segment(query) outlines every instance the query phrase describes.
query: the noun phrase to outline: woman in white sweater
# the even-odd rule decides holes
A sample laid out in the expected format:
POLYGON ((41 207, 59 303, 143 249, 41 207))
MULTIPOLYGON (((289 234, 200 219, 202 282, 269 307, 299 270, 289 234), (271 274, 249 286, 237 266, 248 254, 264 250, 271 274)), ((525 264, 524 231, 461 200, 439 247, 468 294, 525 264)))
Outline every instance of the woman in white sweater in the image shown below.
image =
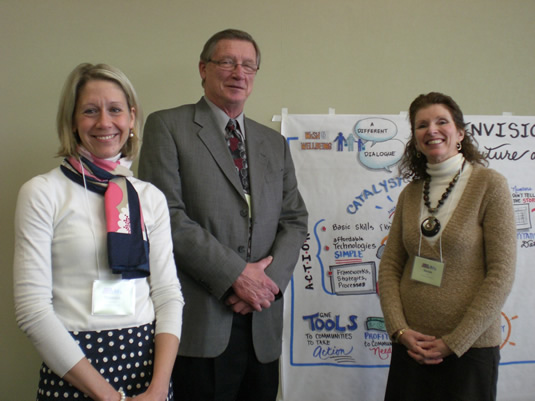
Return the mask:
POLYGON ((511 197, 506 179, 499 173, 485 167, 485 161, 465 127, 463 115, 458 105, 448 96, 433 92, 416 98, 410 106, 409 113, 412 135, 407 145, 400 167, 401 176, 411 181, 400 195, 379 271, 379 291, 386 327, 393 340, 391 361, 385 401, 416 401, 495 400, 501 338, 501 309, 512 287, 516 257, 516 230, 511 197))
POLYGON ((133 395, 138 400, 173 400, 170 377, 179 342, 182 320, 183 300, 173 257, 168 209, 164 195, 152 185, 133 178, 130 166, 138 151, 142 116, 133 86, 122 72, 108 65, 79 64, 69 75, 63 89, 57 117, 57 127, 61 145, 59 155, 65 158, 60 166, 25 183, 19 193, 15 221, 14 289, 17 321, 43 358, 37 400, 82 399, 84 394, 93 400, 104 401, 129 400, 133 395))

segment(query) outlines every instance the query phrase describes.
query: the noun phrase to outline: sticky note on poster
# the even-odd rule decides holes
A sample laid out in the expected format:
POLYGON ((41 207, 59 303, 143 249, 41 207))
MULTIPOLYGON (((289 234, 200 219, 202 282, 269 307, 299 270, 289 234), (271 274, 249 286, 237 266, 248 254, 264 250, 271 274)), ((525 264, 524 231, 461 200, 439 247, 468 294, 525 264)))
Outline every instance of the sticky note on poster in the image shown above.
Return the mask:
POLYGON ((334 294, 341 295, 352 295, 376 293, 376 269, 375 262, 364 262, 329 266, 329 274, 331 282, 331 287, 334 294))

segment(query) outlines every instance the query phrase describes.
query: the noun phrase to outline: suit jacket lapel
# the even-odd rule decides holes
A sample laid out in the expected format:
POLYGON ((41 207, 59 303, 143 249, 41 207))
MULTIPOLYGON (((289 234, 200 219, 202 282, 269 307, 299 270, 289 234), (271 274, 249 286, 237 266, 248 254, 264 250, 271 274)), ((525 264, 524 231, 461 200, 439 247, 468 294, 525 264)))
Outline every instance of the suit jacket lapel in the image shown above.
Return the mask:
POLYGON ((223 135, 212 117, 211 111, 208 105, 203 98, 196 104, 195 109, 194 122, 201 127, 197 134, 199 138, 207 148, 223 173, 238 192, 245 200, 242 187, 237 174, 235 166, 223 135))
POLYGON ((264 178, 263 180, 268 163, 268 159, 264 150, 264 139, 262 133, 248 128, 247 120, 245 118, 246 141, 248 165, 249 170, 251 194, 253 204, 256 196, 257 200, 262 193, 264 186, 264 178))

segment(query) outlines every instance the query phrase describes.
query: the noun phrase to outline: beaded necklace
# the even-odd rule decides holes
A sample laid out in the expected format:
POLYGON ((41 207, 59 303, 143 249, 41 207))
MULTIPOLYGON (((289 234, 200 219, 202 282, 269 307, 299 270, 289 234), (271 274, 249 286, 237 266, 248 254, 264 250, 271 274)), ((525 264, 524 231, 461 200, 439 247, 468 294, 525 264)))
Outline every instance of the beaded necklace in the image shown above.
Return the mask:
POLYGON ((460 175, 463 170, 465 161, 463 161, 461 168, 452 179, 439 200, 436 207, 432 208, 430 202, 430 196, 429 198, 431 177, 427 176, 425 179, 423 189, 423 196, 424 204, 427 208, 428 212, 432 215, 428 217, 421 223, 421 231, 424 236, 429 237, 435 236, 440 230, 441 226, 440 222, 434 215, 445 202, 459 179, 460 175))

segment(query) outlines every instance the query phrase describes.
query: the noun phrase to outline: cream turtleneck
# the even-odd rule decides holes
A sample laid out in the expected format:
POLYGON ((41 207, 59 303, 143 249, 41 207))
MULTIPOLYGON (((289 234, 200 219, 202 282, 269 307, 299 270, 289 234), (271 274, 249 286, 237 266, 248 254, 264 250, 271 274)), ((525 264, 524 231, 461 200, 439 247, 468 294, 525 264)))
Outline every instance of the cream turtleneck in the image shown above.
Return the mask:
MULTIPOLYGON (((430 201, 431 207, 436 207, 438 201, 455 175, 462 167, 465 160, 463 155, 460 153, 443 162, 435 164, 427 164, 427 173, 431 176, 430 187, 430 201)), ((423 237, 431 244, 435 243, 440 237, 456 207, 463 193, 472 170, 472 165, 469 163, 465 163, 464 167, 455 186, 443 205, 434 215, 440 222, 441 228, 438 234, 432 237, 423 237)), ((420 220, 422 221, 430 215, 423 201, 423 196, 422 194, 420 220)))

